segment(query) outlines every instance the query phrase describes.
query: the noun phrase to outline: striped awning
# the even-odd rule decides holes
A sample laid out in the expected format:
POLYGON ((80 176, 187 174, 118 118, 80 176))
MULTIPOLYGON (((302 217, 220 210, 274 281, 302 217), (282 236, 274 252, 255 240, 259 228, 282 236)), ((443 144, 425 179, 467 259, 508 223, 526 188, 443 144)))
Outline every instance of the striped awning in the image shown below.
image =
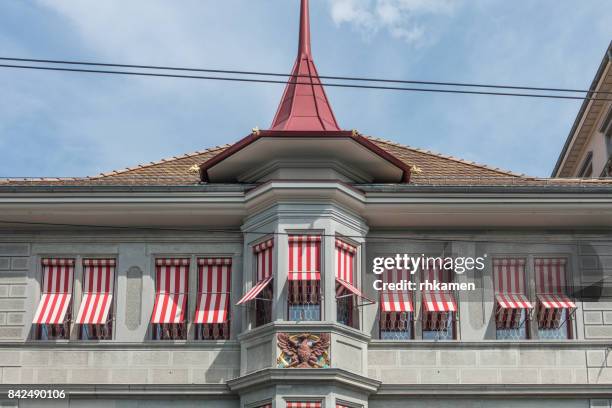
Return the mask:
POLYGON ((224 323, 228 321, 229 313, 229 293, 202 293, 198 295, 196 310, 193 324, 207 324, 224 323))
POLYGON ((288 237, 289 246, 288 261, 288 279, 293 281, 298 280, 320 280, 321 260, 321 237, 312 235, 292 235, 288 237))
MULTIPOLYGON (((413 312, 414 308, 412 300, 412 294, 409 292, 398 290, 390 291, 381 292, 380 297, 380 310, 383 312, 413 312)), ((410 279, 410 271, 403 269, 387 269, 382 273, 381 277, 384 283, 389 284, 397 284, 410 279)))
POLYGON ((321 276, 319 272, 296 272, 292 273, 290 272, 288 276, 288 280, 291 281, 319 281, 321 280, 321 276))
POLYGON ((541 294, 537 296, 539 304, 546 309, 572 309, 576 307, 576 304, 568 297, 564 295, 546 294, 541 294))
POLYGON ((441 292, 431 292, 427 293, 423 293, 423 304, 425 312, 453 312, 457 311, 457 304, 454 297, 453 293, 441 292))
POLYGON ((183 323, 185 320, 185 314, 187 297, 186 294, 180 293, 157 293, 155 300, 155 304, 151 321, 151 323, 183 323))
POLYGON ((289 408, 321 408, 322 405, 320 401, 309 401, 311 402, 305 401, 299 401, 301 402, 295 401, 288 401, 286 407, 289 408))
POLYGON ((348 292, 361 298, 372 303, 376 303, 367 297, 357 288, 351 284, 341 279, 337 278, 336 279, 337 286, 336 291, 336 296, 339 297, 344 295, 348 292))
POLYGON ((194 320, 194 324, 209 324, 224 323, 228 321, 229 317, 229 308, 231 281, 231 272, 232 258, 200 258, 198 261, 198 295, 194 320))
POLYGON ((355 285, 355 256, 357 251, 356 247, 336 237, 335 244, 335 257, 336 297, 344 296, 347 292, 360 297, 372 303, 376 303, 365 296, 355 285))
POLYGON ((83 262, 84 271, 83 276, 83 289, 84 293, 76 320, 76 324, 105 324, 107 320, 112 302, 115 270, 115 259, 85 259, 83 262))
POLYGON ((355 281, 354 276, 355 263, 356 247, 337 238, 335 242, 335 259, 336 263, 335 270, 335 274, 336 278, 353 285, 355 281))
POLYGON ((268 277, 261 281, 260 281, 247 292, 237 303, 237 305, 240 305, 255 299, 259 293, 261 293, 272 280, 272 277, 268 277))
POLYGON ((64 323, 71 300, 71 293, 43 293, 38 307, 33 320, 33 324, 60 324, 64 323))
POLYGON ((414 310, 412 299, 410 292, 397 291, 393 292, 382 292, 381 294, 380 301, 381 311, 386 312, 413 312, 414 310))
POLYGON ((496 299, 498 306, 502 309, 532 309, 533 305, 529 301, 525 295, 519 294, 501 293, 496 294, 496 299))
POLYGON ((168 323, 183 323, 185 320, 185 313, 187 300, 188 286, 188 276, 190 259, 186 258, 170 258, 166 259, 156 259, 156 294, 151 323, 157 324, 168 323))
POLYGON ((71 304, 72 296, 72 284, 74 272, 74 259, 42 259, 43 275, 43 283, 41 299, 33 319, 33 324, 60 324, 64 323, 68 311, 71 304))
POLYGON ((271 238, 253 246, 253 251, 255 255, 257 268, 257 280, 258 282, 262 281, 267 278, 273 276, 273 256, 274 240, 275 239, 271 238))

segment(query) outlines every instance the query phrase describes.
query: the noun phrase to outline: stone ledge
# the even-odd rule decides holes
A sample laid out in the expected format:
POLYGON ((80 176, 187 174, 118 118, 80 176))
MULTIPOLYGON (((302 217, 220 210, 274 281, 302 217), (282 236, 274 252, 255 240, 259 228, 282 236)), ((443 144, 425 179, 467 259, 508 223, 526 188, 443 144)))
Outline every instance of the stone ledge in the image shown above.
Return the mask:
POLYGON ((227 385, 231 391, 241 393, 254 388, 283 384, 323 384, 328 385, 333 382, 336 385, 351 388, 367 394, 371 394, 376 393, 382 382, 373 379, 352 373, 342 369, 333 368, 325 369, 281 369, 269 368, 247 374, 243 376, 227 381, 227 385))
POLYGON ((371 336, 360 331, 334 322, 301 322, 279 321, 266 324, 266 325, 241 333, 238 337, 239 341, 251 340, 280 332, 289 332, 293 333, 308 332, 319 332, 334 333, 343 335, 367 342, 371 341, 371 336))
POLYGON ((427 350, 448 348, 455 349, 484 349, 488 348, 497 349, 522 349, 527 348, 556 349, 561 348, 580 349, 608 347, 610 344, 610 340, 580 340, 558 341, 544 341, 532 340, 511 342, 494 340, 474 341, 463 341, 459 340, 447 341, 427 341, 417 340, 399 341, 371 340, 368 345, 368 350, 380 350, 399 349, 403 350, 418 349, 429 349, 427 350))
MULTIPOLYGON (((237 396, 233 395, 225 384, 187 385, 122 385, 113 384, 79 385, 62 384, 61 386, 54 384, 48 384, 51 388, 65 390, 68 398, 89 398, 93 396, 114 397, 120 397, 125 396, 134 397, 171 396, 181 398, 188 398, 206 396, 217 396, 222 397, 237 398, 237 396)), ((19 385, 19 389, 42 389, 41 384, 27 384, 25 385, 19 385)), ((6 395, 9 389, 14 389, 15 385, 0 385, 0 395, 6 395)))
POLYGON ((170 351, 186 349, 193 349, 213 351, 217 350, 222 351, 233 350, 240 351, 240 343, 232 340, 226 341, 190 341, 184 342, 162 341, 157 342, 151 341, 129 343, 123 342, 117 342, 112 340, 95 342, 91 341, 69 341, 65 340, 53 341, 35 341, 29 340, 24 342, 17 342, 13 341, 7 342, 0 341, 0 350, 4 349, 19 348, 20 350, 37 349, 83 350, 110 349, 116 349, 119 351, 127 349, 140 349, 144 350, 155 349, 167 349, 170 351))
POLYGON ((540 385, 519 384, 515 385, 497 385, 469 384, 454 385, 438 384, 434 385, 400 384, 387 385, 382 384, 374 397, 395 396, 401 396, 434 398, 452 398, 470 396, 476 397, 491 396, 501 396, 509 398, 536 397, 540 398, 547 397, 612 397, 612 389, 610 385, 584 384, 540 385))

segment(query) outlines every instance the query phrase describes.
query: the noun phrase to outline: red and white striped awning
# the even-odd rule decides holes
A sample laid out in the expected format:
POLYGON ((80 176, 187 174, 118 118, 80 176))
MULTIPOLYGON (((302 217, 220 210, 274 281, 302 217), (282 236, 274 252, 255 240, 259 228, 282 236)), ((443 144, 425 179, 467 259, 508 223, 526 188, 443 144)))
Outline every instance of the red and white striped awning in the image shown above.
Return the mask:
POLYGON ((541 294, 537 296, 539 303, 543 308, 548 309, 571 309, 576 308, 576 304, 568 297, 564 295, 541 294))
POLYGON ((532 309, 533 305, 529 301, 525 295, 519 294, 501 293, 496 294, 496 299, 498 306, 502 309, 532 309))
POLYGON ((353 285, 355 281, 354 279, 355 261, 356 247, 343 241, 340 239, 336 238, 335 242, 336 262, 336 266, 335 270, 336 278, 353 285))
POLYGON ((320 280, 321 260, 321 237, 312 235, 293 235, 288 237, 289 245, 288 261, 289 265, 288 270, 288 278, 290 281, 309 280, 320 280))
POLYGON ((268 285, 272 280, 274 275, 273 266, 273 257, 274 239, 271 238, 253 246, 253 251, 256 257, 257 277, 257 282, 250 290, 249 289, 237 303, 237 305, 240 305, 255 299, 268 285))
POLYGON ((349 293, 357 296, 371 303, 376 303, 370 299, 366 296, 357 288, 351 284, 347 282, 337 278, 336 279, 337 286, 336 291, 336 296, 339 297, 345 295, 349 292, 349 293))
POLYGON ((155 303, 151 323, 181 323, 185 321, 185 315, 187 296, 183 293, 158 293, 156 296, 155 303))
MULTIPOLYGON (((389 291, 381 292, 380 297, 380 306, 382 312, 413 312, 414 308, 412 300, 412 294, 407 291, 401 291, 389 291)), ((393 283, 397 284, 404 280, 410 280, 410 273, 408 270, 400 269, 390 269, 383 272, 382 279, 384 283, 393 283)))
POLYGON ((198 258, 198 293, 229 293, 231 290, 231 280, 232 258, 198 258))
POLYGON ((335 270, 336 284, 336 293, 337 297, 345 295, 347 291, 368 301, 373 303, 375 302, 368 298, 355 286, 355 276, 354 272, 355 268, 355 260, 356 248, 352 245, 345 242, 340 239, 336 238, 335 243, 336 266, 335 270))
POLYGON ((495 258, 493 262, 495 290, 498 293, 526 294, 525 275, 525 259, 521 258, 495 258))
POLYGON ((185 313, 187 300, 188 286, 188 276, 190 259, 185 258, 156 259, 156 297, 152 316, 151 323, 181 323, 185 321, 185 313))
POLYGON ((534 263, 536 278, 536 290, 539 306, 545 309, 572 309, 576 307, 575 303, 566 295, 566 287, 567 283, 566 270, 567 258, 535 258, 534 263))
POLYGON ((428 292, 423 294, 423 304, 425 312, 453 312, 457 311, 457 305, 453 294, 445 292, 428 292))
POLYGON ((441 268, 438 262, 431 262, 427 267, 422 270, 422 276, 423 282, 426 281, 432 282, 435 280, 441 283, 449 283, 453 282, 453 270, 441 268))
POLYGON ((382 292, 380 300, 381 311, 386 312, 413 312, 414 310, 411 293, 407 292, 397 291, 395 292, 382 292))
POLYGON ((74 259, 42 259, 43 277, 43 283, 41 299, 38 307, 34 315, 33 324, 61 324, 65 322, 66 315, 71 303, 72 289, 74 270, 74 259))
MULTIPOLYGON (((422 300, 425 312, 454 312, 458 309, 454 294, 449 292, 433 291, 427 291, 423 293, 422 300)), ((431 262, 422 272, 423 281, 433 282, 435 280, 441 283, 451 283, 453 279, 453 271, 442 268, 435 262, 431 262)))
POLYGON ((224 323, 228 321, 229 313, 229 293, 202 293, 198 295, 197 306, 194 321, 195 324, 205 324, 224 323))
POLYGON ((301 402, 293 401, 288 401, 286 407, 289 408, 321 408, 322 405, 320 401, 301 402))
POLYGON ((534 264, 536 279, 536 293, 541 294, 566 294, 566 287, 567 283, 566 276, 566 264, 567 260, 564 258, 537 258, 534 260, 534 264))
POLYGON ((83 264, 84 269, 83 276, 83 296, 76 321, 77 324, 104 324, 106 323, 112 302, 115 271, 115 259, 84 259, 83 264))
POLYGON ((237 305, 240 305, 255 299, 260 292, 264 290, 267 285, 272 281, 273 277, 269 277, 259 282, 246 293, 237 303, 237 305))
POLYGON ((257 272, 257 281, 260 282, 269 277, 273 277, 273 254, 274 240, 275 239, 271 238, 253 246, 253 250, 256 258, 257 272))
POLYGON ((231 280, 231 272, 232 258, 200 258, 198 261, 198 295, 194 320, 194 324, 205 324, 224 323, 228 321, 229 317, 229 307, 231 280))

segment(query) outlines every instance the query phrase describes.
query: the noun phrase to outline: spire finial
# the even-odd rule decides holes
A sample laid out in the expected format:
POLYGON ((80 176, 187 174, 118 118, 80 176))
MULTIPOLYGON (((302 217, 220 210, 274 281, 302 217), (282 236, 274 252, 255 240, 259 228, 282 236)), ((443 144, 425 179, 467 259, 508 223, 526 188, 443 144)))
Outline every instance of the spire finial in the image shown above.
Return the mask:
POLYGON ((324 90, 314 63, 311 51, 309 8, 309 0, 301 0, 299 41, 297 58, 286 88, 271 126, 271 130, 294 131, 336 131, 340 130, 324 90))
POLYGON ((305 54, 311 56, 310 26, 309 9, 309 0, 301 0, 300 19, 299 45, 298 50, 298 58, 305 54))

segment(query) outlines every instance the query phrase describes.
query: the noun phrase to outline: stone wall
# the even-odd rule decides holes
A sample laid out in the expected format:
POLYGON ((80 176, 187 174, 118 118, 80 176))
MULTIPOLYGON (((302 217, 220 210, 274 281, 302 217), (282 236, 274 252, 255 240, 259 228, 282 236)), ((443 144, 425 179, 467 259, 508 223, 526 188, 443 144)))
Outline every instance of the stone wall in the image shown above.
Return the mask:
POLYGON ((239 375, 240 351, 238 344, 233 342, 224 346, 202 345, 196 347, 181 345, 166 346, 158 345, 138 347, 126 345, 102 345, 74 346, 66 344, 50 345, 41 345, 31 344, 18 346, 6 344, 0 345, 1 380, 3 384, 101 384, 221 384, 239 375))
POLYGON ((384 342, 372 342, 368 352, 369 376, 379 380, 386 384, 568 384, 612 384, 612 359, 606 345, 601 343, 565 345, 547 344, 511 344, 497 345, 489 343, 473 344, 452 344, 420 343, 410 346, 385 346, 384 342))
POLYGON ((26 277, 29 266, 30 244, 0 243, 0 341, 5 340, 18 340, 23 338, 24 325, 26 306, 26 277))
POLYGON ((612 338, 612 243, 608 242, 600 242, 596 243, 584 244, 579 247, 579 254, 581 274, 580 275, 583 287, 585 288, 586 295, 595 296, 593 300, 583 302, 584 318, 584 335, 585 339, 608 339, 612 338))

